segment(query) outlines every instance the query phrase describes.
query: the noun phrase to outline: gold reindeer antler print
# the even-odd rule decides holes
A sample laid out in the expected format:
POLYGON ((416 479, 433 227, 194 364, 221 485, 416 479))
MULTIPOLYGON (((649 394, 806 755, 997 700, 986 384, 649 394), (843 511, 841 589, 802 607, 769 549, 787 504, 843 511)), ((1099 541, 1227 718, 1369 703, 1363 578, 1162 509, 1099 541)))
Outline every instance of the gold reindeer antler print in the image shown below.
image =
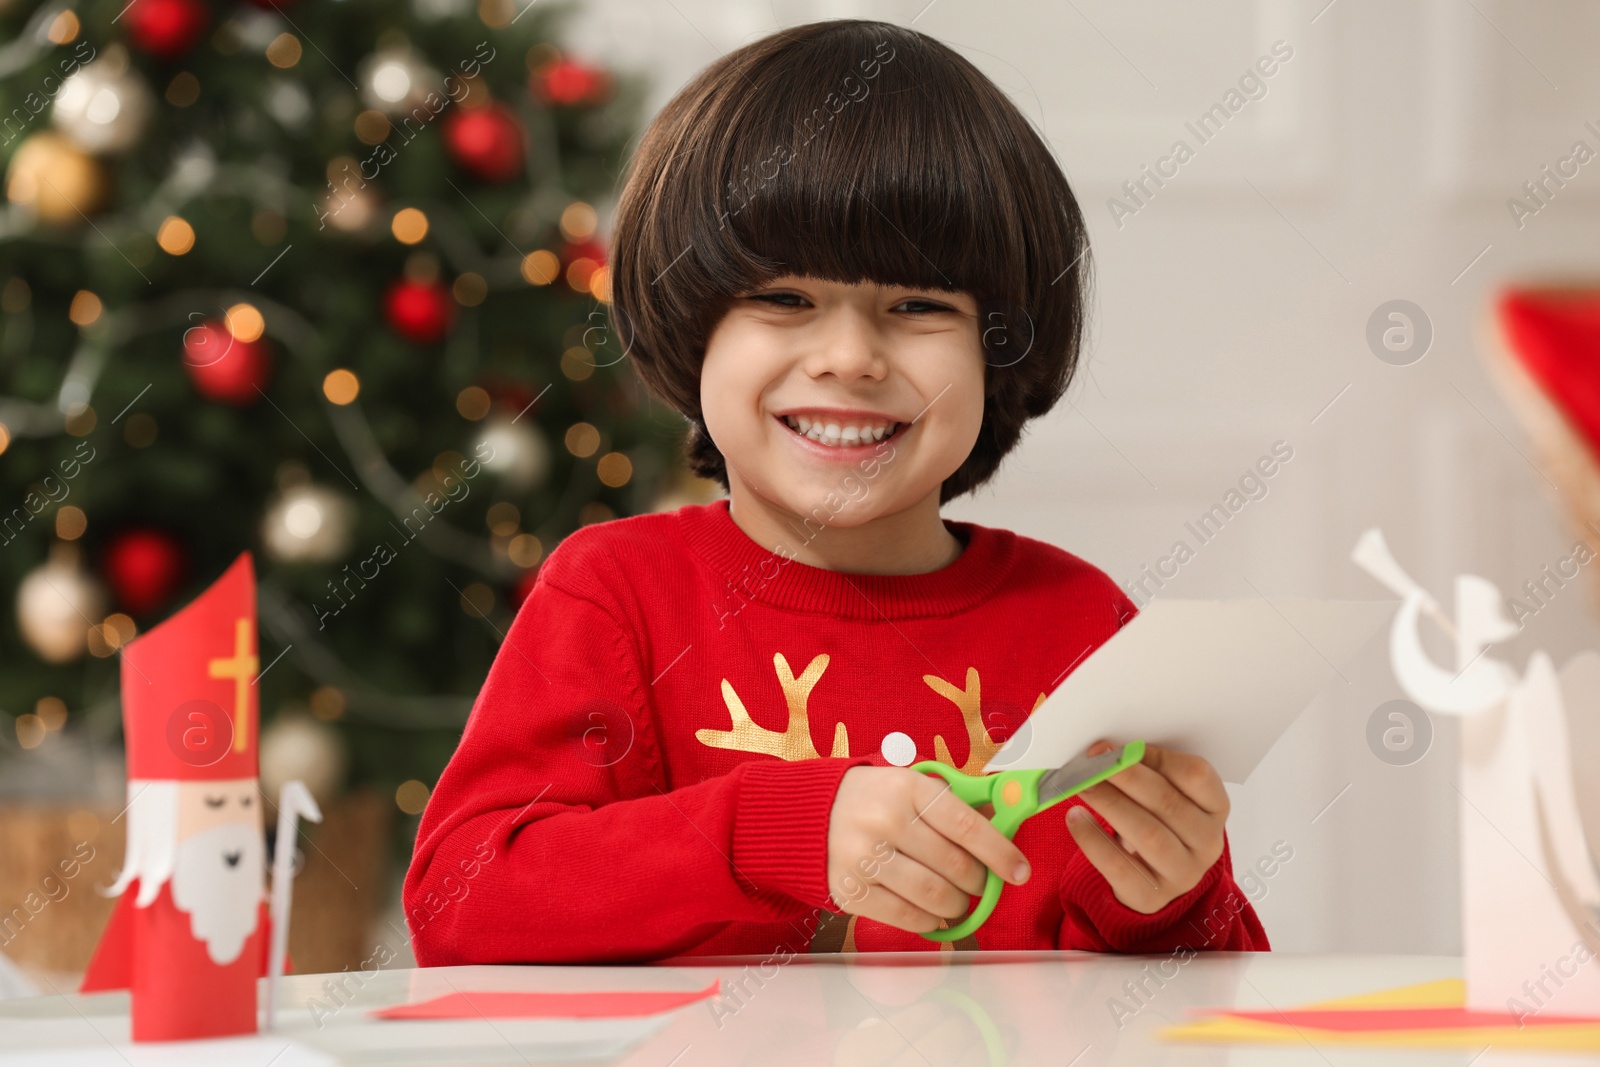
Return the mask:
MULTIPOLYGON (((935 675, 923 675, 924 682, 937 693, 956 704, 961 712, 969 739, 969 751, 966 761, 957 769, 967 774, 980 774, 990 760, 1004 744, 992 740, 982 718, 980 680, 976 667, 968 667, 964 690, 935 675)), ((951 766, 956 766, 943 735, 936 735, 934 740, 935 756, 941 762, 951 766)), ((1031 711, 1036 709, 1046 700, 1046 693, 1040 692, 1031 711)))
MULTIPOLYGON (((789 761, 818 758, 819 754, 810 735, 808 703, 811 692, 830 662, 828 654, 818 654, 797 679, 782 652, 774 655, 774 664, 788 707, 788 722, 785 731, 772 731, 753 722, 741 699, 727 679, 722 679, 721 690, 733 727, 726 731, 704 728, 696 730, 697 739, 709 747, 770 754, 789 761)), ((842 721, 836 724, 830 756, 843 757, 849 755, 846 724, 842 721)))
MULTIPOLYGON (((937 693, 956 704, 962 714, 969 740, 969 750, 967 761, 956 769, 968 774, 978 774, 1001 746, 993 741, 982 721, 980 679, 976 667, 969 667, 966 674, 966 686, 964 690, 935 675, 923 675, 924 682, 937 693)), ((939 761, 951 766, 956 766, 943 735, 936 735, 934 740, 935 754, 939 761)))

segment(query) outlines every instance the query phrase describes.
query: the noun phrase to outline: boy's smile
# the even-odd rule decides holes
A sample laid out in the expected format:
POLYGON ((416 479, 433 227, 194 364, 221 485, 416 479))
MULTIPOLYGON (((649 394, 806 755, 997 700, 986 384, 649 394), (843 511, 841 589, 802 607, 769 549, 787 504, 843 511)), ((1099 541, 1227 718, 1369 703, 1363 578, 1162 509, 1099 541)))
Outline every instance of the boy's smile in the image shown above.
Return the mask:
POLYGON ((979 335, 977 299, 969 293, 864 283, 853 285, 788 274, 735 297, 708 340, 701 376, 702 412, 711 437, 728 464, 732 516, 750 536, 771 548, 811 518, 811 529, 826 528, 795 557, 818 566, 875 573, 916 573, 946 565, 961 549, 939 518, 939 487, 967 459, 983 422, 984 368, 979 335))
POLYGON ((880 412, 857 409, 815 407, 794 409, 775 415, 795 435, 802 446, 820 450, 816 454, 823 459, 839 459, 852 463, 873 454, 878 443, 899 436, 901 430, 910 426, 910 419, 900 420, 880 412))

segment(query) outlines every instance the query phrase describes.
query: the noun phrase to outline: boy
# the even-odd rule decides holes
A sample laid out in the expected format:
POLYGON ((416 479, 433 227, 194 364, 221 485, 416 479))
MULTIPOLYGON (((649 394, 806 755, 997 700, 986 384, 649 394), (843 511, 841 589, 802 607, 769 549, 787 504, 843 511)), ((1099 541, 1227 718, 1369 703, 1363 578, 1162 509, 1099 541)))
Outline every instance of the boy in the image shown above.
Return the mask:
POLYGON ((1077 362, 1087 290, 1087 238, 1078 206, 1048 149, 1003 93, 956 53, 915 30, 847 19, 792 28, 728 54, 683 88, 645 131, 621 196, 613 244, 614 325, 646 384, 688 418, 690 465, 728 488, 727 500, 581 528, 553 551, 515 621, 423 818, 404 898, 420 964, 637 962, 680 955, 941 949, 920 934, 960 921, 991 867, 1009 882, 991 918, 955 949, 1267 949, 1263 928, 1233 881, 1224 827, 1229 801, 1213 768, 1196 757, 1151 746, 1145 761, 1024 825, 1011 842, 911 762, 933 757, 975 774, 1062 678, 1135 610, 1107 575, 1067 552, 1000 529, 941 519, 940 504, 983 485, 1032 419, 1061 397, 1077 362))

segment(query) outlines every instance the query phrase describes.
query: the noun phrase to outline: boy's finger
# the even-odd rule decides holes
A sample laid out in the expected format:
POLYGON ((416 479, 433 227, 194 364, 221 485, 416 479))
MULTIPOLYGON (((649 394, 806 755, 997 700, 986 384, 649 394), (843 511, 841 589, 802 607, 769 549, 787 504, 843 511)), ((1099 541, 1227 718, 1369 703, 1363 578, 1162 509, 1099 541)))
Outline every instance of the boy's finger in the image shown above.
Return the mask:
POLYGON ((1069 830, 1086 858, 1106 879, 1118 898, 1123 901, 1158 900, 1163 896, 1157 877, 1137 856, 1131 855, 1121 846, 1111 839, 1087 811, 1075 816, 1076 807, 1069 809, 1066 820, 1069 830))
POLYGON ((1162 776, 1200 808, 1211 815, 1226 814, 1230 805, 1229 797, 1220 776, 1208 761, 1197 755, 1155 745, 1147 745, 1140 766, 1149 768, 1162 776))
POLYGON ((1103 782, 1079 794, 1084 802, 1107 821, 1125 843, 1128 851, 1143 857, 1154 870, 1175 870, 1189 857, 1188 847, 1153 813, 1120 789, 1103 782))
POLYGON ((955 919, 965 915, 970 906, 970 894, 904 852, 900 852, 881 866, 876 876, 876 883, 893 892, 912 906, 932 915, 949 919, 955 919))
POLYGON ((875 882, 869 886, 867 892, 849 908, 850 913, 874 920, 900 929, 915 932, 929 932, 939 928, 940 919, 907 901, 891 890, 875 882))
POLYGON ((1027 879, 1028 870, 1026 857, 1015 845, 997 830, 972 807, 954 795, 945 782, 924 775, 925 784, 917 789, 919 820, 927 824, 1009 882, 1019 884, 1027 879))
POLYGON ((1216 816, 1203 809, 1164 776, 1141 762, 1132 766, 1084 793, 1085 799, 1098 809, 1108 792, 1094 792, 1103 786, 1120 791, 1157 818, 1189 849, 1202 848, 1211 833, 1216 816))
POLYGON ((976 895, 981 894, 989 870, 968 852, 931 827, 922 819, 907 827, 894 858, 886 862, 891 863, 902 854, 908 855, 969 894, 976 895))

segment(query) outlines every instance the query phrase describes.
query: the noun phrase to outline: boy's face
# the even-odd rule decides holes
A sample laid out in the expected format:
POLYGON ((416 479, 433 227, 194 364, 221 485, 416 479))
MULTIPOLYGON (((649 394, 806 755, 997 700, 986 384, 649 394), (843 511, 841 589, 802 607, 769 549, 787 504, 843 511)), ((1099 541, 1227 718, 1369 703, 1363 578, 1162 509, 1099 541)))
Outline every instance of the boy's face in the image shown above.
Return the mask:
POLYGON ((982 419, 984 370, 976 300, 967 293, 839 283, 786 275, 737 297, 708 340, 701 380, 702 412, 711 438, 726 459, 733 500, 750 494, 801 517, 821 508, 832 512, 829 525, 852 527, 923 503, 964 462, 976 441, 982 419))

